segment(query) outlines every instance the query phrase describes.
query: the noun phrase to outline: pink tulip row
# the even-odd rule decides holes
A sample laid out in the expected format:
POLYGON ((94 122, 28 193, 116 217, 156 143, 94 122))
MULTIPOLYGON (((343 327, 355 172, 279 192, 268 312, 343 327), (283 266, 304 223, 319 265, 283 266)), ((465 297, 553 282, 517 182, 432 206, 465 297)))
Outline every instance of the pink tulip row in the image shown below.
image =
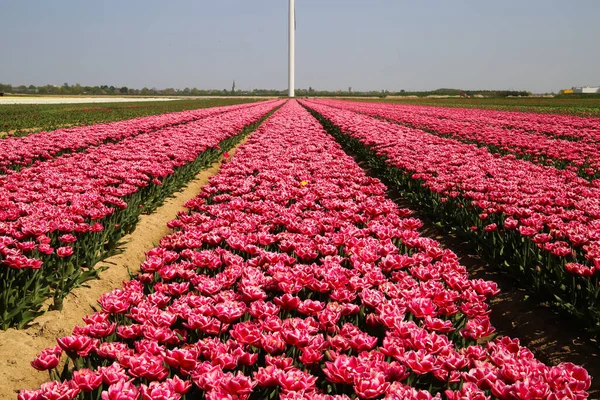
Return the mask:
POLYGON ((441 138, 423 131, 405 127, 352 112, 333 108, 313 102, 305 103, 351 136, 356 138, 379 154, 387 158, 387 163, 411 174, 414 179, 421 180, 426 187, 443 198, 462 198, 477 209, 484 223, 493 215, 500 215, 505 228, 518 231, 558 257, 565 257, 570 261, 577 261, 590 265, 592 275, 595 267, 600 267, 600 187, 577 176, 571 172, 538 165, 525 161, 492 154, 482 148, 445 138, 441 138))
POLYGON ((33 368, 49 371, 54 380, 35 390, 21 390, 19 400, 94 398, 113 400, 205 398, 210 399, 353 399, 586 399, 591 379, 583 368, 567 363, 552 367, 537 361, 531 352, 510 338, 489 339, 493 331, 486 299, 498 292, 494 283, 470 279, 454 253, 418 233, 421 223, 406 209, 399 209, 385 194, 385 185, 367 175, 296 101, 289 102, 264 123, 188 206, 190 210, 168 224, 175 232, 161 239, 159 247, 149 250, 138 277, 100 298, 101 311, 85 318, 85 325, 74 328, 73 334, 59 339, 57 347, 44 350, 32 363, 33 368), (60 376, 56 368, 64 354, 70 367, 60 376))
POLYGON ((134 136, 118 142, 89 148, 83 152, 68 154, 0 177, 0 263, 3 267, 0 271, 0 289, 11 296, 0 298, 0 320, 4 328, 15 322, 22 324, 20 317, 37 308, 47 296, 43 291, 49 288, 54 292, 55 305, 60 307, 60 301, 69 289, 95 274, 94 265, 126 232, 134 227, 140 213, 157 205, 176 189, 191 179, 205 164, 213 162, 218 152, 219 144, 233 140, 243 128, 258 121, 282 102, 267 102, 225 113, 221 113, 190 123, 134 136))
POLYGON ((588 118, 564 115, 515 112, 461 108, 451 108, 400 104, 373 103, 368 104, 381 109, 394 109, 398 116, 418 122, 420 116, 426 116, 473 125, 481 128, 486 127, 508 128, 523 132, 535 133, 575 141, 588 141, 594 143, 600 142, 600 118, 588 118))
MULTIPOLYGON (((3 264, 12 268, 38 268, 42 265, 27 258, 26 254, 37 253, 52 254, 54 249, 44 245, 49 240, 43 237, 56 232, 70 236, 87 233, 96 222, 129 205, 123 200, 129 195, 153 183, 158 185, 177 168, 190 163, 206 150, 217 146, 219 142, 236 134, 245 126, 257 120, 274 108, 274 103, 264 103, 253 107, 216 115, 191 123, 129 138, 122 141, 91 148, 84 152, 67 155, 0 177, 0 197, 2 203, 0 233, 3 237, 1 251, 3 264)), ((78 239, 61 237, 59 241, 67 246, 78 239)))
POLYGON ((470 236, 480 252, 506 266, 508 272, 517 277, 532 291, 545 296, 554 304, 573 315, 590 328, 593 335, 598 335, 597 327, 600 323, 600 287, 598 271, 600 267, 600 186, 578 177, 572 172, 538 165, 511 157, 492 154, 483 148, 436 136, 420 130, 404 127, 357 113, 329 107, 313 102, 304 103, 341 130, 341 141, 355 141, 359 152, 366 149, 373 162, 379 162, 384 173, 404 191, 406 196, 426 206, 435 218, 465 235, 470 236))
POLYGON ((218 107, 179 112, 115 122, 81 127, 67 128, 49 132, 41 132, 21 137, 13 137, 0 140, 0 173, 6 173, 12 170, 17 170, 29 165, 38 160, 43 161, 53 158, 58 155, 82 150, 92 146, 96 146, 110 142, 116 142, 139 134, 152 132, 161 129, 202 119, 211 116, 226 112, 245 109, 255 107, 255 103, 218 107))
MULTIPOLYGON (((579 173, 584 177, 600 177, 600 149, 597 142, 591 141, 576 141, 559 139, 542 133, 530 132, 536 128, 534 123, 531 128, 507 129, 502 123, 492 124, 485 118, 478 120, 463 119, 463 109, 447 109, 442 111, 438 109, 432 108, 430 113, 416 112, 415 107, 376 103, 362 103, 350 101, 339 101, 327 100, 318 102, 321 104, 383 118, 442 136, 455 138, 462 141, 488 147, 497 152, 511 154, 537 162, 561 168, 566 168, 579 173)), ((578 131, 574 128, 569 128, 576 136, 578 131)))

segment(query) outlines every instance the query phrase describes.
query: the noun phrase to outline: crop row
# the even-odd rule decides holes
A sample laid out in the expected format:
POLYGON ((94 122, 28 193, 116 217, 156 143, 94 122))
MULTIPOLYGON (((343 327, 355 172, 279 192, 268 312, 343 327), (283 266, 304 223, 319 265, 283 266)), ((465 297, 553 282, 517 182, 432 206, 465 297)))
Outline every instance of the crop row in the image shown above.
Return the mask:
POLYGON ((570 172, 490 153, 483 148, 436 136, 420 130, 407 128, 349 111, 337 109, 311 102, 305 102, 340 140, 368 159, 396 185, 402 189, 405 196, 427 207, 433 217, 448 227, 472 238, 483 255, 498 261, 532 291, 543 294, 557 305, 577 317, 597 335, 600 329, 600 288, 597 271, 600 265, 600 188, 570 172))
POLYGON ((123 235, 133 230, 140 213, 154 209, 166 197, 193 178, 198 171, 211 163, 255 124, 281 102, 269 102, 204 118, 199 121, 135 136, 118 142, 90 148, 83 152, 68 154, 0 177, 0 317, 0 325, 5 329, 11 325, 22 326, 37 315, 42 304, 50 296, 54 297, 54 308, 60 308, 64 296, 75 286, 98 275, 94 265, 112 249, 123 235))
POLYGON ((586 141, 594 143, 600 142, 600 118, 587 118, 564 115, 533 113, 499 111, 476 109, 432 107, 413 105, 405 105, 378 103, 355 103, 360 107, 368 106, 372 110, 393 110, 394 116, 412 124, 417 125, 423 122, 422 117, 427 116, 426 123, 431 122, 432 117, 468 127, 477 127, 482 130, 488 127, 512 129, 522 132, 534 133, 572 141, 586 141))
POLYGON ((14 137, 0 140, 0 173, 6 173, 12 170, 19 170, 38 161, 42 162, 60 155, 84 150, 89 147, 110 143, 114 143, 133 136, 195 121, 225 112, 239 110, 255 106, 255 104, 248 104, 195 110, 134 119, 124 121, 80 127, 61 129, 55 131, 32 134, 25 137, 14 137))
POLYGON ((176 112, 205 108, 225 106, 244 103, 255 102, 257 99, 239 98, 187 99, 156 101, 137 101, 133 96, 130 101, 122 103, 118 102, 99 103, 61 104, 3 104, 0 110, 0 136, 25 136, 34 132, 45 131, 80 125, 90 125, 176 112))
MULTIPOLYGON (((365 103, 333 101, 322 101, 318 103, 385 119, 445 137, 450 137, 466 143, 472 143, 482 147, 487 147, 491 151, 506 155, 512 154, 519 158, 542 164, 570 170, 585 178, 591 179, 600 177, 600 149, 597 142, 563 140, 521 129, 511 129, 498 125, 493 125, 460 119, 461 111, 457 111, 453 119, 451 112, 446 111, 443 118, 436 114, 436 110, 429 114, 415 113, 400 107, 389 105, 376 105, 365 103)), ((574 128, 570 128, 571 132, 577 132, 574 128)))
POLYGON ((490 339, 492 332, 486 299, 498 292, 494 283, 470 279, 455 254, 417 232, 421 224, 407 209, 399 209, 385 194, 385 185, 369 177, 297 102, 288 102, 254 133, 195 199, 186 204, 191 211, 168 224, 175 232, 161 239, 159 247, 149 250, 137 278, 100 298, 101 311, 85 318, 85 325, 76 327, 71 336, 60 338, 56 347, 44 350, 31 364, 38 370, 48 370, 53 380, 37 390, 20 392, 19 400, 38 400, 64 394, 63 399, 84 398, 110 400, 205 398, 210 399, 376 399, 586 399, 590 378, 583 368, 567 363, 551 367, 536 360, 531 352, 509 337, 490 339), (66 352, 66 366, 59 375, 57 367, 66 352))

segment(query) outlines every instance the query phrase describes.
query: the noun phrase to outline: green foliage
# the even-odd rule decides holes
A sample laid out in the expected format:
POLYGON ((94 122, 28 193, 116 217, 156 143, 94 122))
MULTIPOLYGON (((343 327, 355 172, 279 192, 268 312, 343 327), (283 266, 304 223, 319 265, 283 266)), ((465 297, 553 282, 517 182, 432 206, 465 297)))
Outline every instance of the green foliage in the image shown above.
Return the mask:
POLYGON ((83 104, 75 104, 3 105, 0 109, 0 132, 9 132, 16 136, 23 136, 33 132, 53 130, 58 128, 116 121, 152 115, 195 109, 229 105, 257 101, 253 99, 236 98, 234 99, 197 99, 149 102, 105 103, 83 104))
POLYGON ((167 88, 161 89, 145 87, 141 89, 129 88, 125 86, 119 87, 105 85, 95 86, 83 86, 78 83, 71 85, 66 82, 61 86, 51 85, 36 86, 32 85, 27 86, 23 85, 15 87, 10 84, 4 84, 0 83, 0 92, 7 93, 30 95, 113 95, 121 96, 126 95, 161 96, 221 96, 225 95, 230 96, 246 96, 250 95, 263 96, 278 96, 287 94, 287 90, 256 89, 251 91, 247 90, 236 90, 234 93, 226 89, 221 90, 189 88, 182 89, 174 88, 167 88))

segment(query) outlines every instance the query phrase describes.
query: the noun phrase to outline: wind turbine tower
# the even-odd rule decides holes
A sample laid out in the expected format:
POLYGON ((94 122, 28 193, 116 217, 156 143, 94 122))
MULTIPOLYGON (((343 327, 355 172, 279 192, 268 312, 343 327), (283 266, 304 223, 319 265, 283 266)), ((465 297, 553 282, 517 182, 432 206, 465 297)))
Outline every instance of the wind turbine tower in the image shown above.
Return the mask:
POLYGON ((289 31, 288 36, 289 42, 288 69, 288 96, 291 98, 295 97, 295 70, 294 72, 295 64, 295 0, 289 0, 289 31))

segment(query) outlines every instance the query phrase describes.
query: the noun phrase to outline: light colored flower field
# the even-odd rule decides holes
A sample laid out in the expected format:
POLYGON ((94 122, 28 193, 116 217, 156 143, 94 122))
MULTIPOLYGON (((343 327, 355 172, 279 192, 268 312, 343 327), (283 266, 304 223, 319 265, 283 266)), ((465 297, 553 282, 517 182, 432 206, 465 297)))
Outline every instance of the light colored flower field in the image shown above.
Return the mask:
POLYGON ((154 98, 124 97, 70 97, 54 96, 50 97, 34 96, 9 96, 5 97, 0 97, 0 105, 15 104, 66 104, 89 103, 109 103, 132 102, 162 101, 177 100, 177 98, 158 97, 154 98))

